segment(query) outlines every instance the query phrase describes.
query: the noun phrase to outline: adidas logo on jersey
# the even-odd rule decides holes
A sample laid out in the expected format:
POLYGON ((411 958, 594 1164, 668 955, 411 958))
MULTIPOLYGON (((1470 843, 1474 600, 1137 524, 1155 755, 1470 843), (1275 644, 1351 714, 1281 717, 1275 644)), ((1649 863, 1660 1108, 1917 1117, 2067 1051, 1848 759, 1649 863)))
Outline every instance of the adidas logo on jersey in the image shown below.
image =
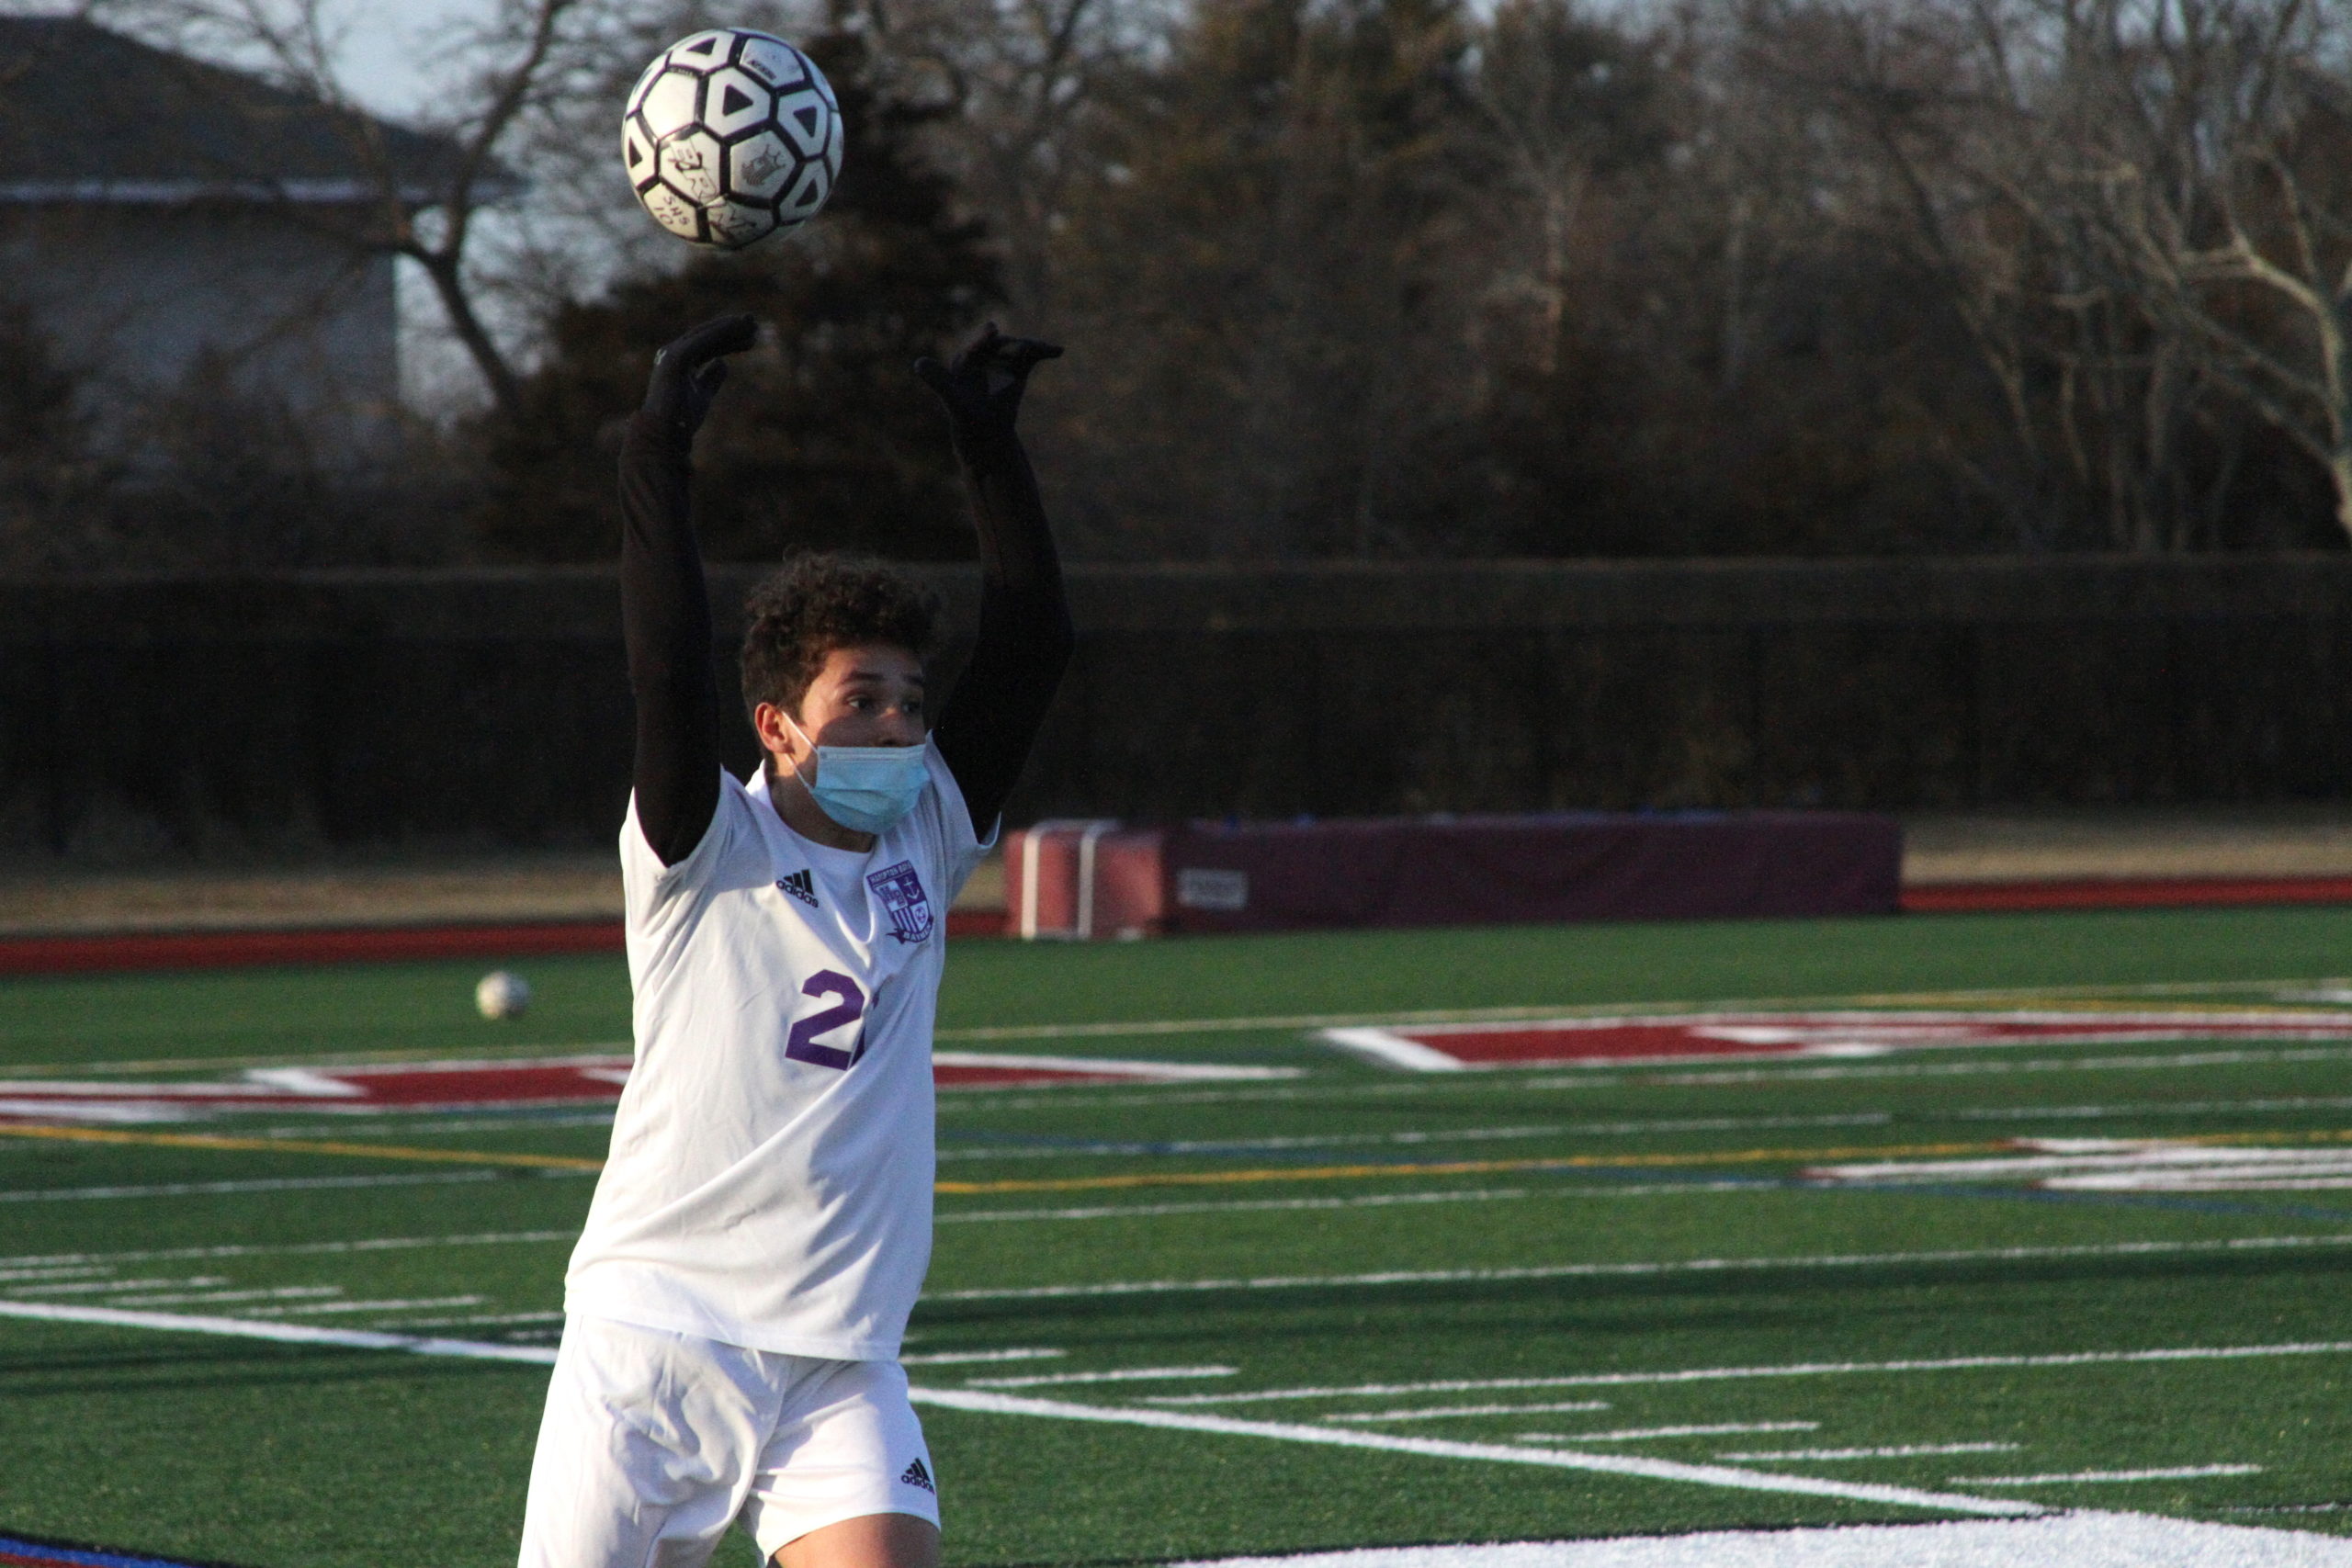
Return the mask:
POLYGON ((910 1463, 899 1479, 901 1483, 912 1485, 937 1495, 936 1488, 922 1461, 919 1459, 910 1463))
POLYGON ((813 908, 818 907, 818 899, 814 886, 812 873, 806 868, 789 874, 785 877, 776 881, 775 886, 779 890, 796 898, 813 908))

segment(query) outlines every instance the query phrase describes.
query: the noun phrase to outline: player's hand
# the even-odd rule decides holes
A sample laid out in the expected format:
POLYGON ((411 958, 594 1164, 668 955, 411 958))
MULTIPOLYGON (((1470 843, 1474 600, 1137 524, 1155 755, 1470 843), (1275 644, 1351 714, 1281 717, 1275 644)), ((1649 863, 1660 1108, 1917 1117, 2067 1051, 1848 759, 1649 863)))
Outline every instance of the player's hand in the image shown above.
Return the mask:
POLYGON ((991 323, 945 366, 928 356, 917 362, 915 371, 948 409, 959 444, 1010 439, 1030 372, 1041 362, 1061 356, 1061 346, 1032 339, 1006 337, 991 323))
POLYGON ((700 427, 727 376, 724 356, 751 347, 757 337, 757 321, 749 314, 733 314, 707 321, 672 342, 657 354, 642 409, 665 423, 684 442, 690 443, 700 427))

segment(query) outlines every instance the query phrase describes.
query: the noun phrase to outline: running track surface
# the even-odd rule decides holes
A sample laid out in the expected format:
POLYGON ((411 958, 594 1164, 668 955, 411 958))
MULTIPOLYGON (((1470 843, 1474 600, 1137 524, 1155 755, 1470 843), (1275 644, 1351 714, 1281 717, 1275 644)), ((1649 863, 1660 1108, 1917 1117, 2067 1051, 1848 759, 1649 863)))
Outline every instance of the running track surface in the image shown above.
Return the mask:
MULTIPOLYGON (((118 972, 459 958, 501 959, 571 953, 620 953, 624 928, 616 920, 329 930, 220 931, 0 938, 0 975, 118 972)), ((1986 912, 2069 909, 2352 904, 2352 878, 2283 878, 2276 879, 2099 880, 1931 885, 1905 888, 1901 906, 1905 913, 1986 912)), ((1007 921, 1001 910, 951 910, 947 929, 953 938, 1001 937, 1007 921)))

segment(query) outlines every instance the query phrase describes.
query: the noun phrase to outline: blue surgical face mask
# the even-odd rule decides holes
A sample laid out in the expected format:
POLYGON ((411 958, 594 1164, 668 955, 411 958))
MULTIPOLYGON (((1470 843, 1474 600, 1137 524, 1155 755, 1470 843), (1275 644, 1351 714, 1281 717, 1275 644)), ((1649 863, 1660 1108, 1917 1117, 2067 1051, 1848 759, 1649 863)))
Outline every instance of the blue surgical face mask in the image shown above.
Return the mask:
MULTIPOLYGON (((878 835, 898 822, 914 807, 930 780, 923 745, 869 747, 815 746, 814 778, 805 767, 795 774, 825 815, 844 829, 878 835)), ((794 730, 806 741, 811 739, 794 723, 794 730)))

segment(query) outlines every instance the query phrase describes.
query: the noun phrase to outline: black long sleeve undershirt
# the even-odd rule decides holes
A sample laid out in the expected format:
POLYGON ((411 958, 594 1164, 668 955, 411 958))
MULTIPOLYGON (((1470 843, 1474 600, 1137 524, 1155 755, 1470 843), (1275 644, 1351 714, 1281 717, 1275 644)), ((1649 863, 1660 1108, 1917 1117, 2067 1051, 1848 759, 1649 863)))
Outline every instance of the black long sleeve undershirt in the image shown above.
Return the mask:
POLYGON ((1058 562, 1032 468, 1018 440, 1008 435, 998 445, 957 444, 976 520, 982 575, 982 591, 974 650, 934 729, 934 739, 966 800, 977 833, 985 836, 1004 807, 1046 717, 1073 649, 1074 637, 1058 562))
MULTIPOLYGON (((633 784, 638 820, 650 846, 665 865, 676 864, 697 847, 717 809, 720 769, 712 623, 699 549, 689 518, 690 451, 668 423, 639 412, 630 420, 620 457, 620 493, 624 522, 620 570, 625 642, 637 713, 633 784)), ((985 834, 1017 780, 1060 680, 1074 641, 1054 547, 1032 470, 1016 440, 959 447, 978 525, 983 584, 977 639, 970 660, 936 728, 935 738, 965 798, 977 831, 985 834)))

